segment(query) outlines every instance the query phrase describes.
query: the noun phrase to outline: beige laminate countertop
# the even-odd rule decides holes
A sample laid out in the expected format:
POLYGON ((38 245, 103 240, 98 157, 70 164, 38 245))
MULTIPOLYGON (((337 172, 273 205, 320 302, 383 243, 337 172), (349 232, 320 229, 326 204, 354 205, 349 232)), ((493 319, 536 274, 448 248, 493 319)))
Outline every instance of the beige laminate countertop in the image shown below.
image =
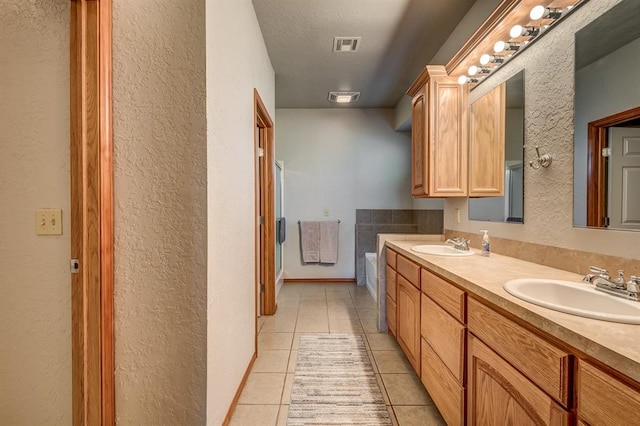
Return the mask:
POLYGON ((422 254, 409 250, 412 246, 426 243, 422 241, 416 241, 387 239, 386 245, 481 298, 498 306, 525 321, 635 380, 640 382, 640 325, 623 324, 597 320, 571 315, 541 307, 516 298, 503 289, 503 284, 508 280, 522 278, 542 278, 580 282, 584 276, 565 271, 493 253, 488 257, 480 256, 478 250, 474 250, 477 256, 457 257, 450 257, 422 254))

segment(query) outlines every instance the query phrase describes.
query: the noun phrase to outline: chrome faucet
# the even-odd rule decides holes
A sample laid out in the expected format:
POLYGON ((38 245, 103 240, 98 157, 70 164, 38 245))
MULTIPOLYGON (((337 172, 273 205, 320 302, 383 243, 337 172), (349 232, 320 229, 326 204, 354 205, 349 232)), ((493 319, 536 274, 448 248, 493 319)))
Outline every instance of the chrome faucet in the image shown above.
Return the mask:
POLYGON ((470 240, 459 237, 458 237, 451 239, 447 239, 444 244, 452 244, 454 248, 463 251, 469 251, 469 246, 470 240))
POLYGON ((630 276, 629 282, 625 282, 623 269, 618 271, 618 276, 615 280, 611 278, 607 270, 601 268, 590 266, 589 269, 594 274, 587 274, 583 279, 584 282, 589 282, 595 285, 595 289, 616 296, 635 301, 639 301, 640 291, 640 277, 634 276, 630 276))

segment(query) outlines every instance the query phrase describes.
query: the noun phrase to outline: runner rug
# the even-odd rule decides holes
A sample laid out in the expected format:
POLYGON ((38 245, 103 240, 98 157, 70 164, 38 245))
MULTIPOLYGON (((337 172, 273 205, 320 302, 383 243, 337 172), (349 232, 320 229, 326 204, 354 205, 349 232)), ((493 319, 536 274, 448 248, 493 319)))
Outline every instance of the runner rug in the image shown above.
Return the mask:
POLYGON ((300 338, 297 362, 291 396, 287 424, 291 426, 308 425, 392 425, 388 413, 361 335, 343 334, 303 334, 300 338))

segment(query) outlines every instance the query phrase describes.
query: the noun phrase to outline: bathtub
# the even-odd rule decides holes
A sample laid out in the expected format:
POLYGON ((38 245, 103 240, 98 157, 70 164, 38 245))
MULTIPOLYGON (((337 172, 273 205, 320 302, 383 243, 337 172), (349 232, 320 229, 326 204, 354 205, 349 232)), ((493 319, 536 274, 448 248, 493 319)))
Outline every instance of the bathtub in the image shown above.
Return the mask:
POLYGON ((365 253, 365 266, 366 286, 371 295, 377 304, 377 253, 365 253))

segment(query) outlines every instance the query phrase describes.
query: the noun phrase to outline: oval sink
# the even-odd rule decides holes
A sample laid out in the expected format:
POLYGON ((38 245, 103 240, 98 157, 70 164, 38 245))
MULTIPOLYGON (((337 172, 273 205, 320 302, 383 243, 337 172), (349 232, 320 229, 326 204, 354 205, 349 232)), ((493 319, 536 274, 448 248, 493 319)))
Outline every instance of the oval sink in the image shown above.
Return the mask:
POLYGON ((597 290, 590 284, 556 280, 527 278, 508 281, 503 287, 509 293, 518 298, 543 307, 579 316, 608 321, 632 324, 640 324, 640 302, 630 301, 603 293, 597 290))
POLYGON ((469 256, 474 255, 473 251, 464 251, 456 249, 447 245, 418 245, 411 247, 411 250, 420 253, 443 256, 454 256, 452 257, 469 256))

